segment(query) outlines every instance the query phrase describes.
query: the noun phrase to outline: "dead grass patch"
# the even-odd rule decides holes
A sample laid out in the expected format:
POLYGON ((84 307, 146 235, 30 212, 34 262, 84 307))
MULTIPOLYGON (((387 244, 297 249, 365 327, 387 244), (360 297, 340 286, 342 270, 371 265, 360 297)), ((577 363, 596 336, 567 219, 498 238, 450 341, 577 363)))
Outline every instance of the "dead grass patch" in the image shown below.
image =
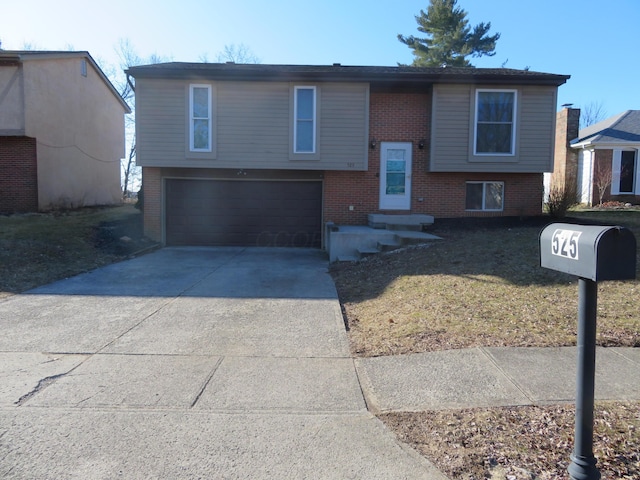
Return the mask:
MULTIPOLYGON (((350 331, 352 353, 361 356, 387 355, 479 346, 559 346, 576 345, 577 279, 571 276, 541 268, 539 264, 539 227, 523 226, 510 228, 440 229, 435 232, 444 239, 424 247, 381 255, 361 262, 332 266, 332 272, 350 331)), ((598 344, 605 346, 640 346, 640 315, 637 309, 637 297, 640 292, 639 281, 600 282, 598 306, 598 344)), ((640 217, 640 212, 627 222, 638 237, 640 217)))
POLYGON ((100 207, 42 214, 32 214, 0 216, 0 298, 51 282, 85 272, 107 264, 122 260, 135 251, 154 244, 142 236, 142 224, 141 213, 130 204, 116 207, 100 207), (128 236, 125 240, 120 240, 124 236, 128 236))
MULTIPOLYGON (((392 413, 380 415, 385 424, 392 429, 400 440, 409 444, 430 460, 446 475, 455 480, 503 479, 514 480, 547 480, 568 478, 567 470, 573 446, 575 408, 571 405, 553 405, 409 413, 392 413)), ((640 479, 640 403, 598 403, 595 410, 594 439, 594 454, 598 460, 597 466, 603 478, 618 479, 640 479)))

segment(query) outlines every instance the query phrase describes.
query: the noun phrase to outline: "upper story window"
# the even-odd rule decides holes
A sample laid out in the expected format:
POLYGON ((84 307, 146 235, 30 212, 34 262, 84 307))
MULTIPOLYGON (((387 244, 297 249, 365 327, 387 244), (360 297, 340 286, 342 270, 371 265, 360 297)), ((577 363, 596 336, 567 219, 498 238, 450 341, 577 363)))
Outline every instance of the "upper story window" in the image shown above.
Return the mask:
POLYGON ((212 103, 211 86, 203 84, 190 84, 189 105, 190 124, 189 133, 190 150, 196 152, 212 152, 212 103))
POLYGON ((294 91, 294 153, 316 153, 316 87, 312 86, 295 86, 294 91))
POLYGON ((476 90, 476 97, 474 155, 515 155, 516 106, 517 98, 515 90, 476 90))

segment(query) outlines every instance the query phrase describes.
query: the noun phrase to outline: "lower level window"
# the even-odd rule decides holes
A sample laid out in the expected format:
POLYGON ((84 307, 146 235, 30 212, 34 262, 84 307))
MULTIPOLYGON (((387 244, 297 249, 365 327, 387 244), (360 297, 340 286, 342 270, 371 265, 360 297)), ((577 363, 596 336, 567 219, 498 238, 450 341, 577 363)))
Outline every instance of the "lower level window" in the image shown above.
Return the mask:
POLYGON ((499 211, 503 210, 504 192, 504 182, 466 182, 466 202, 465 206, 466 210, 491 211, 499 211))

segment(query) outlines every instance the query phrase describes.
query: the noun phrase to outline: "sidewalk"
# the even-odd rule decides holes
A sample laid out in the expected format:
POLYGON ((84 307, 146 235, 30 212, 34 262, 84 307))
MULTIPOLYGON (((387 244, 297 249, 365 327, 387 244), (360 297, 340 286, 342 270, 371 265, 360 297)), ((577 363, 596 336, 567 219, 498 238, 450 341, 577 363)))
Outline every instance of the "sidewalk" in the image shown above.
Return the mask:
MULTIPOLYGON (((477 348, 395 356, 356 359, 356 365, 368 408, 375 413, 395 411, 413 411, 575 402, 577 347, 547 348, 477 348)), ((640 400, 640 348, 609 348, 597 347, 596 359, 595 400, 640 400)))

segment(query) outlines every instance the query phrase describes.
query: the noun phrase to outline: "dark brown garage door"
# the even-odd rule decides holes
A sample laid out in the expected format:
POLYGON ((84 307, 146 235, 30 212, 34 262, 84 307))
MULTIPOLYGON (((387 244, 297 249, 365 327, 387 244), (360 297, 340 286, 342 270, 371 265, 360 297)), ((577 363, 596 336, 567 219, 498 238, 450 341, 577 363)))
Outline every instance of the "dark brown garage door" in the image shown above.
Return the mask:
POLYGON ((319 248, 321 243, 321 221, 322 183, 318 181, 240 181, 167 179, 165 194, 166 230, 166 244, 172 245, 223 246, 272 246, 285 247, 289 246, 319 248))

